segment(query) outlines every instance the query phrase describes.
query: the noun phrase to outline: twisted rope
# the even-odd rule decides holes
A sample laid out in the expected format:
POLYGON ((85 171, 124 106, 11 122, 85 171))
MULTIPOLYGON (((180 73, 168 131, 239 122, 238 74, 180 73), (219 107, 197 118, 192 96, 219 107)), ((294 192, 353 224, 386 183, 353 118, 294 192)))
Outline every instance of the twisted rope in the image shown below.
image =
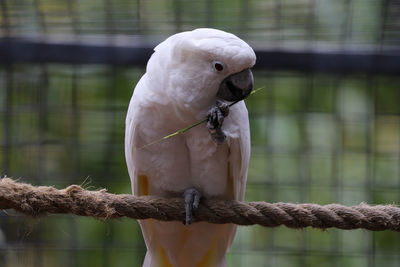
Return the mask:
MULTIPOLYGON (((77 185, 72 185, 64 189, 59 190, 53 187, 43 186, 36 187, 28 184, 16 182, 8 178, 2 178, 0 182, 0 209, 13 209, 28 215, 35 216, 44 215, 50 213, 69 213, 84 216, 89 216, 99 219, 109 219, 125 217, 136 219, 145 219, 152 218, 164 221, 185 221, 185 212, 183 199, 179 198, 168 199, 150 196, 142 197, 136 197, 126 194, 116 194, 107 193, 105 189, 97 191, 88 191, 77 185)), ((400 207, 393 205, 380 205, 372 206, 365 204, 349 207, 337 204, 333 204, 322 206, 315 204, 303 204, 252 202, 246 203, 228 200, 203 199, 195 215, 196 221, 205 221, 218 224, 229 223, 240 225, 252 225, 257 224, 268 227, 274 227, 282 225, 292 228, 302 228, 310 226, 316 228, 322 228, 357 229, 361 228, 374 231, 387 230, 400 231, 400 207)))

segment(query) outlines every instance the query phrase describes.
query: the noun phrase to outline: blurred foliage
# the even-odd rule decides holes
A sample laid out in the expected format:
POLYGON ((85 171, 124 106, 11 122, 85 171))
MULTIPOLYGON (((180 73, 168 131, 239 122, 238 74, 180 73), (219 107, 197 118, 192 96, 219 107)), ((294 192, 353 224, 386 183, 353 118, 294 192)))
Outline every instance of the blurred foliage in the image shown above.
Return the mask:
MULTIPOLYGON (((266 87, 246 101, 250 116, 252 148, 246 201, 263 200, 273 202, 309 202, 324 204, 335 202, 348 205, 364 202, 377 204, 400 203, 400 138, 399 77, 379 76, 255 71, 255 88, 266 87)), ((60 188, 75 183, 90 189, 105 188, 114 193, 130 193, 130 184, 125 164, 123 139, 125 114, 135 84, 145 71, 144 67, 80 66, 53 64, 15 64, 0 66, 0 175, 8 175, 38 185, 53 185, 60 188)), ((236 33, 255 46, 340 47, 359 45, 399 45, 399 31, 392 30, 400 16, 391 15, 395 1, 349 0, 221 1, 170 1, 150 0, 146 1, 4 0, 0 17, 2 35, 42 37, 69 34, 74 38, 86 35, 140 35, 147 39, 160 41, 164 37, 177 31, 206 26, 216 27, 236 33)), ((106 222, 66 215, 56 215, 39 219, 27 218, 9 211, 0 213, 0 266, 140 266, 146 249, 137 222, 125 219, 106 222)), ((228 261, 231 266, 398 266, 400 262, 400 239, 397 233, 383 232, 325 230, 293 230, 282 227, 271 229, 255 227, 240 227, 228 261)))
POLYGON ((68 0, 2 0, 4 12, 0 12, 3 35, 24 36, 35 36, 43 34, 50 34, 97 35, 102 34, 125 35, 143 35, 150 40, 160 36, 167 36, 179 31, 202 27, 211 27, 220 28, 237 34, 249 41, 258 41, 258 45, 264 45, 267 40, 269 46, 274 45, 281 46, 297 44, 309 44, 313 46, 321 44, 327 44, 340 46, 347 45, 398 44, 400 39, 398 28, 398 0, 338 0, 334 1, 326 0, 246 0, 206 0, 200 1, 188 0, 137 0, 133 1, 119 0, 110 1, 68 0))

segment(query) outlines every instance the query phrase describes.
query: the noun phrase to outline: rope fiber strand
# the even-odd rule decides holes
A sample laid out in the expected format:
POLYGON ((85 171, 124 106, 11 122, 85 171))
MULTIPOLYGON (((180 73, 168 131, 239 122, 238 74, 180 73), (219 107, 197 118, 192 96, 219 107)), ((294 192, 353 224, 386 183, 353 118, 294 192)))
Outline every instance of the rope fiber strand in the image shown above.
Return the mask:
MULTIPOLYGON (((12 209, 30 216, 36 216, 59 213, 68 213, 83 216, 90 216, 102 220, 126 217, 134 219, 145 219, 152 218, 164 221, 185 221, 185 211, 183 198, 176 198, 168 199, 151 196, 137 197, 127 194, 115 194, 107 193, 105 189, 94 191, 88 191, 77 185, 73 185, 61 190, 47 186, 40 186, 36 187, 29 184, 17 182, 9 178, 2 178, 0 182, 0 209, 12 209)), ((365 229, 375 231, 387 230, 400 231, 400 207, 393 205, 380 205, 372 206, 364 204, 349 207, 337 204, 322 205, 312 204, 273 203, 259 202, 252 202, 246 203, 228 200, 208 199, 202 199, 201 203, 195 214, 195 221, 205 221, 218 224, 231 223, 239 225, 252 225, 257 224, 267 227, 276 227, 282 225, 292 228, 298 228, 311 227, 324 229, 333 227, 341 229, 365 229)))

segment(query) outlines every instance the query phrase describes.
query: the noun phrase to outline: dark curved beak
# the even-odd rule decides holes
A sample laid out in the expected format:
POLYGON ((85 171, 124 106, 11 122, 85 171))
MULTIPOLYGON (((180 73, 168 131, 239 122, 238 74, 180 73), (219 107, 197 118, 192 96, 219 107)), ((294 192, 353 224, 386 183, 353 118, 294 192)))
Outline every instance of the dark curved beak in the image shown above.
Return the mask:
POLYGON ((217 93, 217 97, 227 101, 237 101, 245 99, 251 92, 253 88, 253 75, 250 69, 246 69, 242 71, 231 75, 225 78, 220 85, 219 89, 217 93))

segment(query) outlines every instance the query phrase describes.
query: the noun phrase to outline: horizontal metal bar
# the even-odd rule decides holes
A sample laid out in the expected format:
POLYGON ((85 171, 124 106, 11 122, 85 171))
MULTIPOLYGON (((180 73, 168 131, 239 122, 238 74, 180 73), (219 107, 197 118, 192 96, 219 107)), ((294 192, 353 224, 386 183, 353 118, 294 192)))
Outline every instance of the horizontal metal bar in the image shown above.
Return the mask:
MULTIPOLYGON (((144 66, 153 52, 154 45, 123 45, 106 42, 89 43, 80 41, 69 43, 42 41, 23 39, 0 38, 0 63, 51 63, 74 64, 106 64, 119 65, 144 66)), ((373 51, 361 51, 351 50, 347 51, 302 50, 268 49, 256 49, 257 59, 256 69, 267 70, 280 70, 310 72, 343 73, 365 73, 395 75, 400 74, 400 50, 393 50, 381 52, 373 51)))
POLYGON ((20 39, 0 39, 0 62, 5 63, 15 63, 19 62, 30 63, 55 63, 78 64, 103 64, 126 65, 133 65, 144 66, 153 52, 153 47, 138 47, 120 46, 104 43, 94 44, 77 42, 73 43, 38 42, 36 41, 20 39))
POLYGON ((269 70, 289 70, 311 72, 319 72, 343 74, 352 73, 366 73, 377 74, 396 75, 400 74, 400 52, 394 51, 384 53, 371 51, 370 52, 342 51, 290 51, 272 50, 270 51, 256 51, 257 55, 257 68, 269 70))

